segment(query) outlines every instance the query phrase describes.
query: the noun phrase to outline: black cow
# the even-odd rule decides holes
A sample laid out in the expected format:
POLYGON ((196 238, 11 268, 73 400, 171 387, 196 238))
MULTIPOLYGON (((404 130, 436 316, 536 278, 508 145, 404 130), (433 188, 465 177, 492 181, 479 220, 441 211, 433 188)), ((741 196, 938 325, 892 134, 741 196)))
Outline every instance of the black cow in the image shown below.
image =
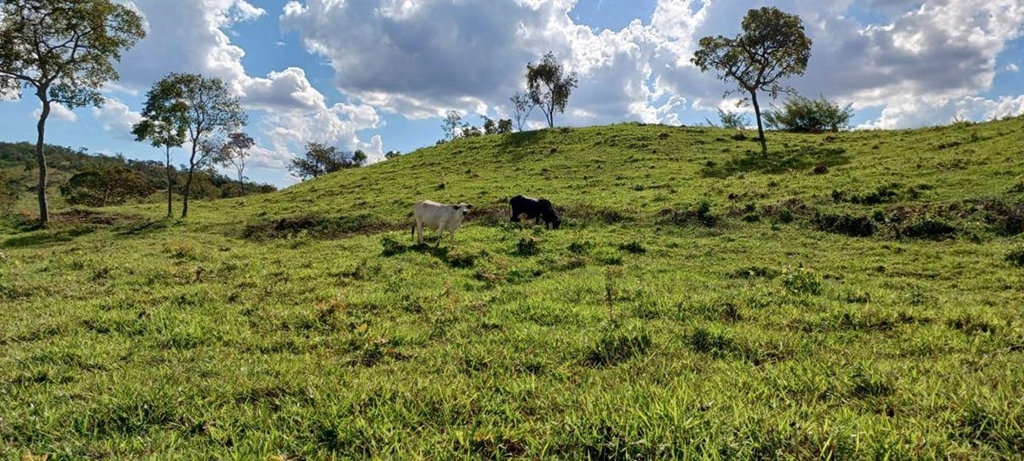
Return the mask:
POLYGON ((520 215, 525 214, 528 219, 535 219, 538 224, 543 218, 546 229, 549 225, 554 229, 558 229, 560 225, 561 220, 555 211, 550 201, 544 198, 539 199, 518 195, 510 199, 511 211, 511 222, 520 222, 520 215))

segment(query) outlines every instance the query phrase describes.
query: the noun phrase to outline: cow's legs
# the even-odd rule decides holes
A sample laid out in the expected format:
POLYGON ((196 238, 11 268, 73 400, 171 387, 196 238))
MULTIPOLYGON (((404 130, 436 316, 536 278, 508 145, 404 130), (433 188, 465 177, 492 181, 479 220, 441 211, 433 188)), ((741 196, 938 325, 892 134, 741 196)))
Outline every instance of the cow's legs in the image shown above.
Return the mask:
POLYGON ((417 220, 416 219, 416 224, 417 238, 418 244, 423 244, 423 226, 421 221, 417 220))
POLYGON ((445 225, 443 224, 439 226, 438 233, 439 233, 436 246, 439 247, 440 244, 444 234, 445 225))

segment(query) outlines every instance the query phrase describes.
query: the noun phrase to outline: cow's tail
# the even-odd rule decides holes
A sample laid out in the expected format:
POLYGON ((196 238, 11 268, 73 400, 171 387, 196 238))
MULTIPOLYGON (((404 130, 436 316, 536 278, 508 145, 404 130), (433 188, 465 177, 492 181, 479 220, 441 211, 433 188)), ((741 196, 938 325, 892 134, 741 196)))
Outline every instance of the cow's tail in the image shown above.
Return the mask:
POLYGON ((416 235, 415 231, 416 229, 416 225, 415 220, 412 224, 411 229, 411 235, 414 239, 416 235))

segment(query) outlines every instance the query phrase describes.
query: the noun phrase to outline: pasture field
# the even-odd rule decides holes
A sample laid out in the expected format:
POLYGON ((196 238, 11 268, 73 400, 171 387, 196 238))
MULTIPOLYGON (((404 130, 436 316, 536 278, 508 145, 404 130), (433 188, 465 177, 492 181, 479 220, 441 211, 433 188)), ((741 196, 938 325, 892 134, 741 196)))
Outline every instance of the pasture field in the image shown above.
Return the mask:
POLYGON ((164 220, 160 204, 87 211, 62 210, 48 229, 31 230, 9 221, 0 230, 0 457, 49 454, 49 459, 608 459, 891 458, 1020 459, 1024 442, 1024 118, 917 130, 805 135, 770 133, 767 158, 749 132, 630 124, 541 131, 457 140, 372 166, 341 172, 260 197, 192 203, 188 220, 164 220), (471 202, 476 208, 451 244, 415 246, 409 232, 413 201, 471 202), (563 214, 562 230, 508 223, 507 199, 519 193, 549 198, 563 214))

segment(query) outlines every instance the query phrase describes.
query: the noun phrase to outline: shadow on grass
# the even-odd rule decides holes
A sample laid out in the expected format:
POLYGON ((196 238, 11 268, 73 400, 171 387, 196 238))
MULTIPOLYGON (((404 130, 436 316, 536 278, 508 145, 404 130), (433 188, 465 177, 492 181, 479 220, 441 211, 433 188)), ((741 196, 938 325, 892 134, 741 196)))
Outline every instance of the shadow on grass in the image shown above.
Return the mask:
POLYGON ((121 227, 116 233, 120 236, 138 236, 150 234, 162 230, 166 229, 172 225, 173 221, 169 219, 157 219, 159 220, 141 221, 137 222, 121 227))
POLYGON ((831 167, 845 164, 849 162, 845 149, 839 148, 804 147, 795 152, 779 153, 769 153, 766 157, 758 153, 742 154, 733 157, 721 165, 710 164, 703 169, 702 176, 721 179, 734 175, 748 173, 778 174, 793 170, 808 170, 814 166, 821 164, 831 167))
POLYGON ((22 248, 45 247, 67 242, 84 235, 90 234, 96 230, 92 227, 72 227, 74 228, 37 230, 27 235, 18 236, 9 238, 0 243, 0 247, 5 248, 22 248))
MULTIPOLYGON (((430 239, 425 238, 423 244, 405 245, 400 243, 389 237, 385 237, 382 241, 383 250, 382 255, 388 257, 411 251, 432 256, 436 258, 452 268, 469 268, 474 266, 477 255, 458 250, 454 250, 450 247, 446 246, 436 246, 430 243, 430 239)), ((437 243, 435 239, 434 244, 437 243)))

